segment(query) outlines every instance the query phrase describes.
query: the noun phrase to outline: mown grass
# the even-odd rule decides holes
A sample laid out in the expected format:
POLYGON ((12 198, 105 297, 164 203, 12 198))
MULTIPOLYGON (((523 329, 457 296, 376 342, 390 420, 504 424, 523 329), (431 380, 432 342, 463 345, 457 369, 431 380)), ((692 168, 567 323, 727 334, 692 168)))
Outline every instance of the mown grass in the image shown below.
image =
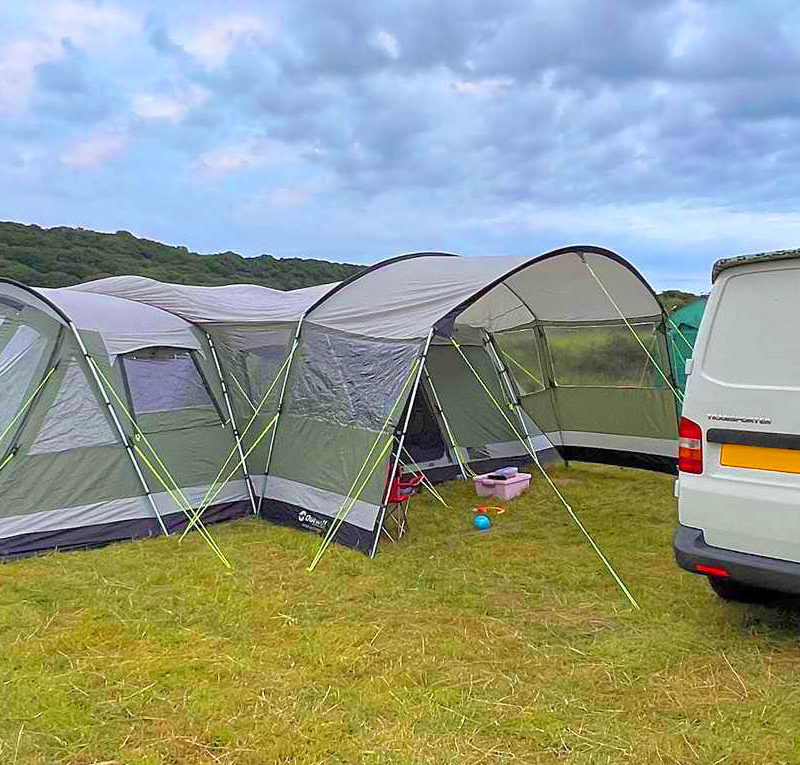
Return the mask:
POLYGON ((670 535, 675 520, 670 478, 631 470, 575 465, 552 472, 643 607, 634 612, 541 480, 484 534, 471 529, 472 490, 458 481, 443 487, 449 511, 425 497, 414 498, 411 533, 371 562, 354 551, 333 548, 313 576, 306 572, 317 538, 250 519, 213 529, 236 568, 225 572, 195 534, 178 547, 173 539, 143 540, 80 553, 58 554, 0 565, 0 763, 484 763, 488 762, 793 763, 800 759, 800 616, 791 607, 739 607, 716 600, 703 579, 679 572, 672 562, 670 535))

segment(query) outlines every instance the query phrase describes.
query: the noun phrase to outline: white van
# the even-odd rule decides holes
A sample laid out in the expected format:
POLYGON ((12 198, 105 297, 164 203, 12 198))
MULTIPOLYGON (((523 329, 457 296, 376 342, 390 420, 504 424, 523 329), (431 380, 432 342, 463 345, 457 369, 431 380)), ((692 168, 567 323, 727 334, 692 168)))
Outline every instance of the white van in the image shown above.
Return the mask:
POLYGON ((714 591, 722 598, 754 602, 775 591, 800 594, 800 249, 738 257, 716 262, 713 272, 713 287, 696 341, 693 358, 687 362, 688 379, 680 430, 678 496, 679 524, 673 541, 677 563, 687 570, 707 576, 714 591))

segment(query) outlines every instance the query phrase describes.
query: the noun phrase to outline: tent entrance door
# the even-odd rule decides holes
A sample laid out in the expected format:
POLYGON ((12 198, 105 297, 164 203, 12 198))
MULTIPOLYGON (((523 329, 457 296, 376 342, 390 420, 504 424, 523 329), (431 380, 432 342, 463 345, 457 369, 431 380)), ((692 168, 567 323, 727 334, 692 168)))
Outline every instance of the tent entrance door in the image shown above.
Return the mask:
POLYGON ((420 385, 414 402, 405 439, 404 447, 416 463, 423 463, 438 460, 446 456, 447 450, 440 428, 424 387, 420 385))

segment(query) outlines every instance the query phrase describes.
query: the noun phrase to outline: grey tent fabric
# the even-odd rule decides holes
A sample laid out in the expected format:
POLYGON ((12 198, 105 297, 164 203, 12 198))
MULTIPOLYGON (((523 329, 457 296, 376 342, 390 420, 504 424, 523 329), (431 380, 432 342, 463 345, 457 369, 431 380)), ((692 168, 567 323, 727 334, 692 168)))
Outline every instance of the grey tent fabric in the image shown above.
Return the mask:
POLYGON ((257 285, 241 284, 217 287, 188 286, 166 283, 139 276, 118 276, 89 282, 73 286, 70 290, 77 292, 117 296, 136 303, 142 303, 159 308, 198 324, 216 323, 239 324, 296 321, 314 303, 333 288, 335 283, 286 292, 257 285))
POLYGON ((0 409, 0 431, 4 431, 12 422, 24 400, 46 348, 45 338, 34 328, 11 319, 6 322, 5 329, 13 334, 0 352, 0 387, 2 391, 3 405, 0 409))
POLYGON ((44 454, 92 446, 107 446, 116 444, 118 440, 101 405, 91 387, 88 379, 77 358, 73 357, 64 362, 65 371, 61 380, 56 397, 48 409, 38 434, 28 450, 28 454, 44 454))
POLYGON ((332 293, 308 313, 307 320, 340 331, 371 336, 400 339, 424 337, 432 326, 458 306, 469 303, 457 318, 460 324, 496 331, 522 325, 536 319, 544 321, 591 321, 620 319, 616 309, 598 286, 587 267, 591 266, 629 317, 660 316, 662 309, 651 290, 644 289, 641 277, 620 261, 588 248, 574 248, 540 259, 489 256, 464 258, 435 254, 399 258, 356 278, 332 293), (498 286, 475 301, 475 296, 496 282, 498 286))
POLYGON ((167 312, 157 308, 119 299, 113 296, 78 292, 65 288, 53 289, 39 289, 37 293, 53 303, 74 322, 79 329, 95 331, 101 336, 108 356, 112 358, 120 354, 148 347, 163 346, 201 350, 201 345, 191 324, 167 312))

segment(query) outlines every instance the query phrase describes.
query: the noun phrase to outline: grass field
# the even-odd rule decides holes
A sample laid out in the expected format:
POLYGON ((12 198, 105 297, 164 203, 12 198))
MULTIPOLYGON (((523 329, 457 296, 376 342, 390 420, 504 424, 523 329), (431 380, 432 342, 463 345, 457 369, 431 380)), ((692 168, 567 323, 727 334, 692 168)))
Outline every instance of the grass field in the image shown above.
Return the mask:
POLYGON ((638 471, 577 465, 553 471, 557 481, 643 606, 634 612, 541 480, 483 535, 470 527, 474 494, 463 482, 444 485, 452 510, 416 497, 410 534, 398 545, 386 545, 374 562, 345 549, 332 549, 313 576, 304 572, 318 538, 250 519, 214 528, 215 536, 236 566, 232 574, 223 570, 196 534, 179 547, 175 539, 156 539, 0 565, 0 763, 616 763, 795 763, 800 761, 800 613, 785 607, 734 606, 717 601, 703 579, 677 571, 669 545, 674 515, 670 478, 638 471))

